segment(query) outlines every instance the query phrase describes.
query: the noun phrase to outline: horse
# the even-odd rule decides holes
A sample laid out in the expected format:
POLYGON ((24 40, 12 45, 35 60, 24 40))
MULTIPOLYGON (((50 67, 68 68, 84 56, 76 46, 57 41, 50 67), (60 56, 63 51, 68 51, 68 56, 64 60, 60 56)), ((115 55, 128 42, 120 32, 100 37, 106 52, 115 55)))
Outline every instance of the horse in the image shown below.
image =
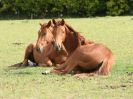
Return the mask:
MULTIPOLYGON (((85 43, 86 41, 86 40, 82 35, 81 37, 80 33, 76 32, 72 27, 65 23, 62 22, 66 22, 64 20, 60 21, 56 21, 53 19, 52 21, 54 25, 53 29, 54 41, 55 39, 54 43, 54 47, 57 52, 59 52, 62 46, 63 45, 64 45, 66 50, 69 56, 70 55, 71 55, 72 52, 79 46, 85 43), (63 23, 65 28, 60 28, 63 29, 62 33, 59 32, 61 31, 58 31, 61 26, 63 26, 63 23), (67 33, 65 33, 65 31, 70 31, 67 33)), ((87 43, 91 43, 93 42, 88 40, 87 43)))
MULTIPOLYGON (((48 43, 52 42, 53 38, 52 32, 51 21, 50 21, 47 23, 41 24, 40 22, 40 25, 41 27, 39 31, 38 32, 38 37, 37 41, 28 45, 25 51, 25 54, 23 62, 22 61, 21 66, 28 66, 29 64, 29 60, 34 63, 36 64, 34 65, 45 66, 46 66, 44 58, 45 56, 45 47, 46 47, 48 43)), ((47 66, 51 66, 53 64, 49 61, 47 65, 47 66)))
MULTIPOLYGON (((11 66, 12 67, 23 67, 31 65, 34 66, 38 66, 36 65, 41 66, 46 66, 46 62, 45 60, 47 59, 44 59, 46 51, 45 53, 45 47, 46 47, 48 43, 52 42, 53 38, 52 29, 51 21, 50 21, 47 23, 41 24, 40 22, 40 26, 41 26, 38 32, 38 38, 36 42, 32 43, 27 46, 25 51, 24 60, 21 62, 11 66)), ((50 60, 48 63, 47 61, 47 66, 51 66, 52 64, 50 60)))
POLYGON ((112 51, 108 48, 105 45, 89 41, 85 39, 77 32, 70 26, 65 23, 64 19, 63 18, 61 22, 57 24, 55 20, 53 20, 54 26, 53 34, 54 36, 54 45, 53 45, 56 51, 59 52, 63 44, 66 49, 67 53, 68 51, 69 56, 65 63, 63 63, 60 67, 56 68, 49 72, 57 74, 62 74, 71 73, 73 70, 76 74, 78 73, 83 74, 81 73, 85 73, 85 75, 88 75, 89 73, 101 75, 108 75, 114 62, 114 59, 112 51))

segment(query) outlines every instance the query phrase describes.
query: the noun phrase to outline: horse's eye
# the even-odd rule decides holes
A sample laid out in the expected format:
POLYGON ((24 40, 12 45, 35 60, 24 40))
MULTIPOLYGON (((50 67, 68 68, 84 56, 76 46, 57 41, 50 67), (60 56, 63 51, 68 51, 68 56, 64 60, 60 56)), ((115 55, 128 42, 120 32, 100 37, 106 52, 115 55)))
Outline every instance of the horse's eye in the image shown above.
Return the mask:
POLYGON ((66 32, 63 31, 62 33, 64 34, 66 32))

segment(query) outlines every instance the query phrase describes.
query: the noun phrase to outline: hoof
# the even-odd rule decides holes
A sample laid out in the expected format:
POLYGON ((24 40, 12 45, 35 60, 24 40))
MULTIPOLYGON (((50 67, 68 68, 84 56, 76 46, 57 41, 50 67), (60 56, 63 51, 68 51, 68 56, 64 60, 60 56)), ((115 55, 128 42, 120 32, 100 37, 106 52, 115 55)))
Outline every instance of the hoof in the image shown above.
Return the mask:
POLYGON ((46 71, 42 72, 42 75, 45 75, 50 74, 50 71, 46 71))
POLYGON ((34 66, 32 67, 37 66, 37 64, 29 60, 28 61, 28 66, 34 66))

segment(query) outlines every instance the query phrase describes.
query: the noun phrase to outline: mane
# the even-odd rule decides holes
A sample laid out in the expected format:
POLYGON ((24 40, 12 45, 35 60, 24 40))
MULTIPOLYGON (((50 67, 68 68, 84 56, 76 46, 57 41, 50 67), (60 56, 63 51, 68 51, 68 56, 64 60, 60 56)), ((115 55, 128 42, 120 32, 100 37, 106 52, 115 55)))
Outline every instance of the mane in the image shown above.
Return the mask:
POLYGON ((65 23, 65 25, 66 25, 68 29, 75 33, 79 33, 75 30, 69 25, 65 23))
POLYGON ((78 46, 83 45, 90 44, 94 43, 94 42, 90 40, 86 40, 84 36, 83 36, 78 32, 75 30, 69 25, 65 23, 66 27, 71 31, 74 33, 75 37, 78 42, 78 46))
POLYGON ((85 39, 80 33, 73 29, 70 25, 66 24, 65 24, 68 29, 74 33, 75 37, 76 41, 77 39, 78 46, 86 44, 85 43, 85 39))

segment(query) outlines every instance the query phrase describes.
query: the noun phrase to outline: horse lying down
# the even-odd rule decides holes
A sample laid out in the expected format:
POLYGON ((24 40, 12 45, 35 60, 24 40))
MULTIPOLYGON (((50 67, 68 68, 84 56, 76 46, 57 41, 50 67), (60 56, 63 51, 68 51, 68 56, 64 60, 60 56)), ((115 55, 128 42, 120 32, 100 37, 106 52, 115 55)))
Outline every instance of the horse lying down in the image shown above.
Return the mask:
MULTIPOLYGON (((93 42, 89 43, 89 41, 85 40, 83 44, 72 45, 74 46, 71 45, 76 43, 76 42, 80 43, 81 41, 80 36, 74 36, 72 35, 76 35, 74 34, 79 35, 79 34, 66 24, 64 20, 63 20, 59 23, 61 24, 56 24, 56 22, 52 22, 55 23, 54 32, 55 43, 54 41, 55 46, 54 46, 57 50, 57 46, 59 50, 63 43, 64 45, 64 46, 69 54, 69 56, 65 63, 64 63, 60 66, 55 68, 48 73, 63 74, 71 73, 74 71, 78 76, 83 75, 88 75, 86 76, 93 75, 108 75, 114 62, 114 58, 112 53, 110 49, 105 46, 101 44, 95 43, 93 42), (66 44, 65 42, 70 41, 70 36, 71 38, 71 44, 66 44), (74 48, 71 50, 69 49, 71 48, 73 47, 74 48)), ((49 72, 45 72, 42 74, 46 74, 49 72)), ((57 51, 59 51, 58 49, 57 51)))
MULTIPOLYGON (((107 75, 111 69, 112 65, 114 62, 113 54, 112 54, 110 50, 103 45, 99 44, 86 44, 88 45, 83 45, 77 48, 72 55, 68 58, 66 62, 60 66, 55 68, 51 71, 49 72, 52 73, 59 74, 63 74, 70 73, 74 71, 75 73, 79 75, 79 73, 84 73, 86 75, 91 75, 95 74, 102 75, 107 75)), ((46 74, 48 73, 47 71, 46 74)))
MULTIPOLYGON (((21 67, 32 66, 36 66, 41 65, 42 67, 45 63, 44 59, 45 53, 45 48, 47 44, 47 42, 52 42, 53 38, 53 35, 51 31, 52 31, 51 22, 50 20, 48 23, 40 24, 41 27, 40 28, 38 32, 38 38, 36 42, 32 43, 27 46, 25 51, 24 60, 21 62, 17 64, 10 66, 13 67, 21 67), (41 35, 41 40, 39 39, 40 37, 41 35), (44 33, 47 33, 45 36, 44 33)), ((48 64, 51 65, 51 63, 48 64)))
POLYGON ((113 60, 113 56, 110 50, 104 46, 100 44, 87 44, 89 45, 84 45, 76 49, 74 52, 64 64, 59 68, 55 68, 55 70, 51 72, 56 72, 60 74, 60 73, 62 74, 66 73, 70 73, 71 71, 75 69, 78 70, 78 67, 80 72, 80 68, 82 68, 81 72, 84 71, 82 72, 86 71, 84 72, 90 71, 88 72, 96 70, 95 73, 102 75, 107 75, 109 72, 114 61, 113 60), (58 71, 59 69, 59 73, 58 71))

